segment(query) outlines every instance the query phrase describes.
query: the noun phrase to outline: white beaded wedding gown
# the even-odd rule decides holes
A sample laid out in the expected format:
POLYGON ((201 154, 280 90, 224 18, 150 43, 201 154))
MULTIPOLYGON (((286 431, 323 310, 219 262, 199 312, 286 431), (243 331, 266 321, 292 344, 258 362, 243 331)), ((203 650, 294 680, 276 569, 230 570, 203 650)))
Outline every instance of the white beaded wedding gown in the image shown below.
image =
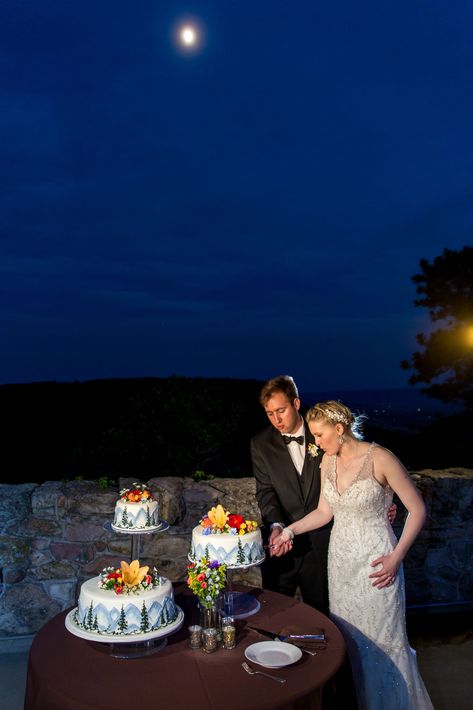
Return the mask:
POLYGON ((329 544, 328 569, 330 614, 345 638, 352 669, 360 710, 434 710, 418 670, 415 651, 410 647, 406 632, 404 582, 402 565, 399 570, 393 585, 380 589, 373 587, 369 575, 378 568, 371 567, 371 562, 382 555, 389 554, 398 542, 387 519, 387 510, 391 504, 393 493, 389 487, 383 488, 373 476, 372 450, 375 445, 371 445, 353 482, 341 495, 337 490, 336 455, 329 458, 323 493, 334 514, 334 523, 329 544))

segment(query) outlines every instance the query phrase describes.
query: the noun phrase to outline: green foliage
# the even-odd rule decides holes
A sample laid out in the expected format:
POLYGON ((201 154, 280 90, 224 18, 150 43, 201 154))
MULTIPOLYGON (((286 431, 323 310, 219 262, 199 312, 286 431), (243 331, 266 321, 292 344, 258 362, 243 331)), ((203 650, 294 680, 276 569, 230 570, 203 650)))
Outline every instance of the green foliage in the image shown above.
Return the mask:
POLYGON ((415 305, 428 308, 431 322, 441 324, 438 328, 428 333, 417 334, 417 342, 421 349, 413 353, 411 360, 406 360, 401 363, 402 368, 415 370, 409 380, 410 384, 425 383, 421 391, 430 396, 446 402, 459 402, 473 407, 473 247, 465 247, 459 251, 446 249, 430 263, 425 258, 420 261, 421 273, 415 275, 411 278, 417 286, 416 290, 421 297, 415 300, 415 305))
POLYGON ((211 480, 215 478, 216 477, 211 474, 207 474, 202 470, 197 470, 192 473, 190 477, 195 481, 198 482, 204 480, 211 480))
POLYGON ((117 486, 117 481, 107 477, 108 476, 103 476, 99 478, 98 479, 98 484, 100 488, 101 489, 106 490, 110 488, 116 488, 117 486))

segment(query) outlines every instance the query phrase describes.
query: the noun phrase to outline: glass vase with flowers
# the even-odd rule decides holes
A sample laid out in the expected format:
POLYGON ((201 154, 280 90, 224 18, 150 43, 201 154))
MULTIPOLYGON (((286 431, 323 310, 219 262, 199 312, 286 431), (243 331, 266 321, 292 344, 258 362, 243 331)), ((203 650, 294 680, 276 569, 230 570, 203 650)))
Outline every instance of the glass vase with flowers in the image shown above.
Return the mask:
POLYGON ((199 607, 200 625, 204 628, 219 628, 218 596, 226 584, 226 565, 216 560, 211 561, 205 558, 203 558, 188 565, 188 576, 187 583, 192 592, 196 595, 199 603, 199 607))

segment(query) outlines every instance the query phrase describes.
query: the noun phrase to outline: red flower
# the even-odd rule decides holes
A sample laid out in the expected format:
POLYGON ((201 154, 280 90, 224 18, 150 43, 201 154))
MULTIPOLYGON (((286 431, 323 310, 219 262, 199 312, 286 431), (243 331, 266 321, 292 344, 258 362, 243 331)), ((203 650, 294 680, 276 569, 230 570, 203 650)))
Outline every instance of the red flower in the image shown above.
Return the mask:
POLYGON ((229 527, 239 529, 242 523, 244 523, 244 517, 240 515, 234 514, 230 514, 228 518, 228 523, 229 527))

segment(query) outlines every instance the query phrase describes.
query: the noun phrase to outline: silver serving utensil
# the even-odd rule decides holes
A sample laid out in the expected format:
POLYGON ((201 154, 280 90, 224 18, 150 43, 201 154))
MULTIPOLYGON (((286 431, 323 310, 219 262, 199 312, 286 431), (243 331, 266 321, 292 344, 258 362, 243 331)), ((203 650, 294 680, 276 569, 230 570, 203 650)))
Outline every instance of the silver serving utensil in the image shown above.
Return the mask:
POLYGON ((286 679, 271 675, 267 673, 253 669, 248 663, 244 662, 243 661, 242 666, 245 671, 251 675, 261 675, 276 681, 282 684, 286 682, 286 679))
POLYGON ((264 636, 268 637, 274 640, 285 641, 288 639, 292 639, 307 640, 325 642, 326 638, 324 633, 318 634, 290 634, 284 635, 272 632, 255 627, 248 627, 264 636))

